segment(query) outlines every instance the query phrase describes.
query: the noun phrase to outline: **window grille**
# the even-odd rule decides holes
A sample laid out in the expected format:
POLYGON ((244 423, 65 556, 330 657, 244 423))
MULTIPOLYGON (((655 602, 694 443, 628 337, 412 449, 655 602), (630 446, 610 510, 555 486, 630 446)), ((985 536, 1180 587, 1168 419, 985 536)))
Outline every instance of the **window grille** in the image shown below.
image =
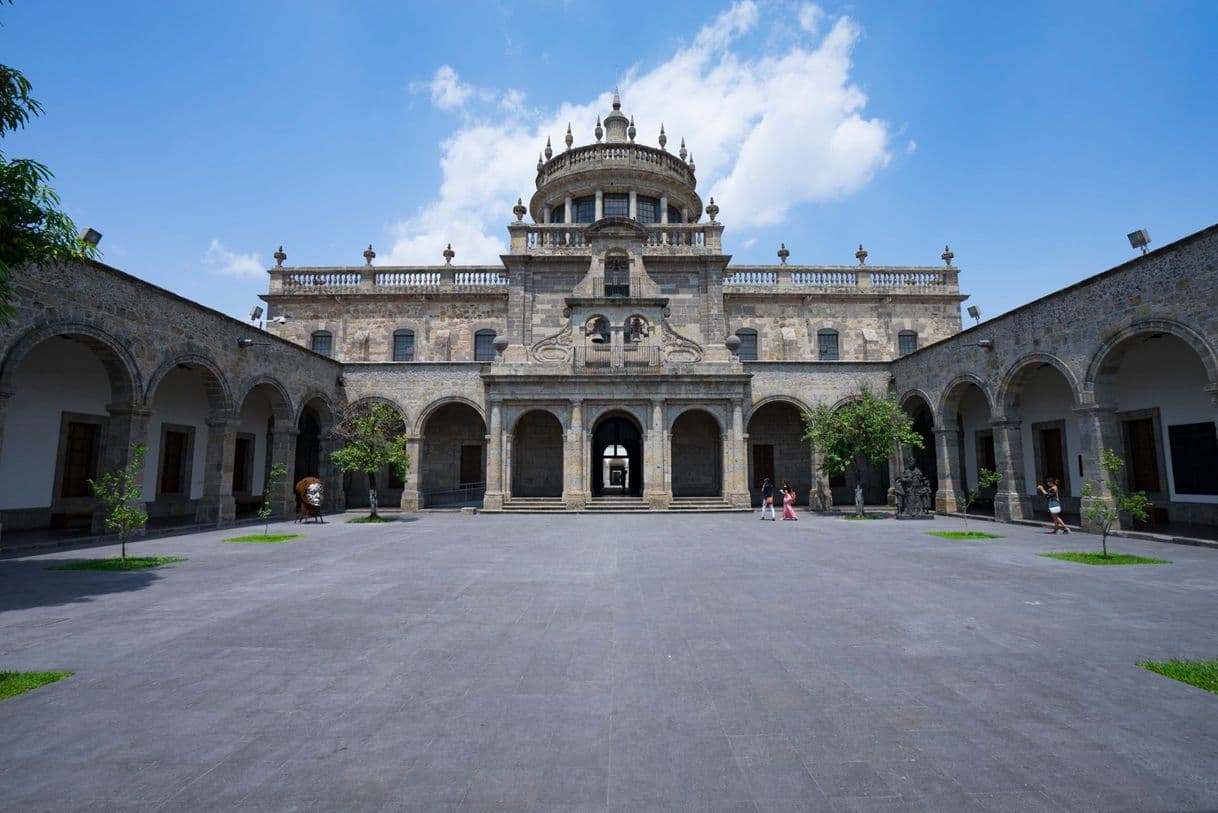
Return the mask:
POLYGON ((838 335, 837 331, 829 330, 823 330, 818 332, 818 354, 819 360, 839 360, 839 350, 838 335))
POLYGON ((899 333, 898 338, 898 350, 900 356, 905 356, 917 350, 917 333, 910 331, 904 331, 899 333))
POLYGON ((314 352, 327 357, 332 356, 332 334, 327 331, 315 331, 311 337, 311 348, 314 352))
POLYGON ((482 330, 475 334, 474 360, 486 362, 494 360, 495 352, 493 344, 496 337, 496 332, 491 330, 482 330))
POLYGON ((409 362, 414 360, 414 354, 415 346, 414 341, 415 337, 413 332, 409 330, 399 330, 394 332, 393 338, 394 342, 393 347, 393 360, 400 362, 409 362))
POLYGON ((758 335, 756 330, 748 329, 742 329, 735 332, 740 341, 738 354, 741 361, 756 361, 758 358, 758 335))

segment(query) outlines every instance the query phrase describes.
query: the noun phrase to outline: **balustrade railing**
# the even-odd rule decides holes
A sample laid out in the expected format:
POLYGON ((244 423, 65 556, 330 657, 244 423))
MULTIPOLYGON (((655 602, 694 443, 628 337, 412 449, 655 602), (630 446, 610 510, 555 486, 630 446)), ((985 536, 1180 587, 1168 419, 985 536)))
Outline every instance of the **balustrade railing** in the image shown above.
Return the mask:
POLYGON ((315 271, 272 269, 271 293, 346 292, 383 291, 418 292, 437 292, 448 290, 467 292, 506 290, 509 280, 506 271, 491 268, 469 269, 445 267, 439 268, 401 269, 319 270, 315 271))
POLYGON ((575 370, 587 370, 630 369, 634 371, 644 371, 660 367, 660 348, 656 345, 644 343, 625 343, 620 345, 583 344, 574 346, 573 363, 575 370))
POLYGON ((886 294, 905 292, 923 294, 958 293, 957 272, 954 268, 944 271, 926 268, 890 269, 820 267, 745 267, 733 268, 723 279, 724 290, 730 293, 755 293, 770 292, 807 294, 811 289, 834 291, 850 290, 861 294, 870 289, 880 289, 886 294))
MULTIPOLYGON (((534 224, 514 223, 509 226, 512 237, 512 253, 587 253, 589 243, 586 232, 591 223, 564 224, 534 224)), ((647 231, 642 243, 649 248, 674 251, 712 252, 721 250, 722 223, 639 223, 647 231)))
POLYGON ((939 286, 944 284, 942 272, 918 271, 898 271, 894 272, 872 271, 871 276, 872 287, 893 287, 916 286, 922 287, 933 286, 939 286))
POLYGON ((791 276, 791 283, 795 286, 837 287, 855 287, 858 283, 858 277, 856 273, 851 271, 837 271, 828 270, 824 271, 792 271, 791 276))
POLYGON ((542 166, 537 175, 536 184, 538 188, 558 177, 589 167, 594 168, 603 164, 615 166, 643 166, 653 170, 658 168, 692 187, 697 183, 690 166, 678 156, 658 149, 636 144, 602 144, 598 143, 572 149, 556 154, 542 166))
POLYGON ((338 287, 352 287, 359 284, 361 276, 360 272, 319 272, 313 273, 306 272, 302 273, 290 273, 284 274, 284 286, 315 286, 338 287))
POLYGON ((642 275, 631 274, 627 277, 611 278, 596 277, 592 280, 594 297, 603 298, 627 298, 641 295, 642 275))

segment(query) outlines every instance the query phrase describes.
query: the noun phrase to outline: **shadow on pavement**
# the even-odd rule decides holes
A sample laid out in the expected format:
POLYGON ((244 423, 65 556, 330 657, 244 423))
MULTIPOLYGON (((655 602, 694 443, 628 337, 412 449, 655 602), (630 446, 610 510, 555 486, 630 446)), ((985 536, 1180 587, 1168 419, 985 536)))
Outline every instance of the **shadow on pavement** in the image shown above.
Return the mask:
POLYGON ((84 560, 90 557, 74 557, 60 559, 0 560, 0 612, 46 606, 57 606, 91 601, 94 596, 138 590, 148 586, 162 577, 153 569, 119 572, 91 571, 51 571, 49 567, 84 560))

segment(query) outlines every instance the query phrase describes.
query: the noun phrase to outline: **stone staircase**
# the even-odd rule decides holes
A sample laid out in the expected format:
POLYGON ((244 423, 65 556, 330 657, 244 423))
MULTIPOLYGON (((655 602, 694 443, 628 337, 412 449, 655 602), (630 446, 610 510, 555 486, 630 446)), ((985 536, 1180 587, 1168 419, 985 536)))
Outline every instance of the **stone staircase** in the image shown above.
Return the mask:
POLYGON ((639 497, 615 496, 597 496, 590 499, 585 508, 586 512, 611 513, 645 513, 650 511, 649 506, 639 497))
POLYGON ((674 497, 668 508, 669 512, 706 513, 741 512, 742 513, 751 512, 753 508, 736 508, 720 497, 674 497))
POLYGON ((566 507, 560 497, 515 497, 503 503, 503 512, 528 513, 554 513, 566 511, 566 507))

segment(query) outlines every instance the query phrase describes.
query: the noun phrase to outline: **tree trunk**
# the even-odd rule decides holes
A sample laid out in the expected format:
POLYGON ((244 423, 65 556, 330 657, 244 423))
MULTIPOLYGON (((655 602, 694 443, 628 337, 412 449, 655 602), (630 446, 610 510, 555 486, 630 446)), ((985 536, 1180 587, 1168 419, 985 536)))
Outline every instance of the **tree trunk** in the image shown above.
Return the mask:
POLYGON ((864 517, 864 499, 862 483, 862 468, 857 458, 853 465, 855 476, 854 502, 856 511, 856 516, 860 517, 864 517))
POLYGON ((370 517, 375 518, 379 518, 377 497, 376 490, 376 481, 374 472, 367 472, 369 484, 370 517))

